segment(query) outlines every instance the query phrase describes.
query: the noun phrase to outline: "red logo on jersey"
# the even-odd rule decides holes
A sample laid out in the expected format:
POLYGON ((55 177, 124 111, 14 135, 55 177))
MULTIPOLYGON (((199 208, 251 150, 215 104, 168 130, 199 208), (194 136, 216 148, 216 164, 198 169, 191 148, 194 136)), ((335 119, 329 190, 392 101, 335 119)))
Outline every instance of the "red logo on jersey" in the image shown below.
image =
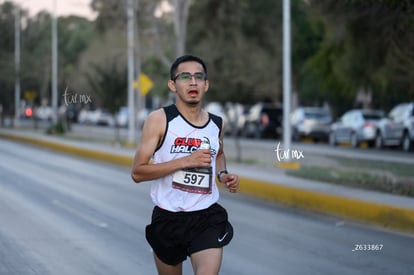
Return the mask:
POLYGON ((200 144, 201 144, 202 140, 198 138, 177 137, 174 142, 174 143, 171 147, 171 153, 191 153, 199 148, 200 144))

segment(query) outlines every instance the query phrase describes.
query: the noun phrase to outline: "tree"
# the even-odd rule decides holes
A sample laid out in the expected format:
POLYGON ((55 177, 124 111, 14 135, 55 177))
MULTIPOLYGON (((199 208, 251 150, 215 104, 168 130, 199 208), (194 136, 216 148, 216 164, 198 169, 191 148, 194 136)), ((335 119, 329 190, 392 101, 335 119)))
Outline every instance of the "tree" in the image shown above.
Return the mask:
POLYGON ((308 61, 307 72, 316 76, 323 90, 323 94, 332 99, 336 99, 338 103, 344 100, 352 103, 357 91, 361 89, 368 91, 372 90, 375 99, 374 106, 385 107, 396 103, 389 100, 389 95, 395 93, 394 87, 405 87, 404 92, 399 94, 399 100, 407 100, 414 95, 408 71, 412 63, 411 46, 408 42, 413 41, 414 22, 412 18, 414 14, 413 5, 410 1, 378 0, 363 1, 359 0, 352 1, 310 1, 310 7, 315 17, 320 17, 324 28, 324 40, 318 52, 308 61), (405 61, 402 66, 398 65, 403 58, 405 61))
MULTIPOLYGON (((414 56, 411 48, 414 41, 414 14, 412 0, 347 0, 343 1, 313 0, 292 0, 292 64, 293 88, 298 91, 301 104, 319 104, 326 100, 338 108, 351 108, 358 90, 372 91, 375 106, 387 108, 399 101, 410 100, 414 97, 413 78, 414 56)), ((141 70, 153 80, 155 85, 151 93, 165 96, 168 92, 165 81, 169 76, 169 66, 175 57, 185 52, 202 56, 208 64, 211 83, 208 99, 212 101, 249 103, 259 101, 281 101, 282 51, 282 6, 280 1, 256 0, 219 0, 201 1, 179 0, 138 0, 137 15, 139 30, 141 70), (160 9, 167 2, 176 9, 160 9), (186 27, 186 14, 188 14, 188 27, 186 27)), ((59 32, 59 91, 63 92, 68 87, 72 90, 94 93, 89 79, 101 77, 102 72, 111 72, 114 65, 120 75, 126 66, 126 8, 124 1, 104 0, 92 0, 91 5, 99 14, 94 22, 78 17, 60 17, 58 22, 59 32)), ((39 98, 50 98, 50 15, 44 12, 30 18, 24 17, 25 27, 22 31, 22 90, 34 90, 39 92, 39 98)), ((13 109, 14 57, 14 24, 13 3, 7 2, 1 4, 0 30, 3 36, 0 42, 0 100, 6 108, 13 109)), ((97 93, 94 98, 95 104, 103 104, 97 93)))
POLYGON ((126 68, 121 69, 117 68, 117 60, 115 59, 109 64, 111 66, 103 67, 96 65, 92 65, 93 73, 91 72, 86 75, 94 94, 99 96, 100 101, 103 108, 109 111, 113 116, 119 110, 121 106, 125 105, 126 99, 126 94, 125 92, 127 87, 126 80, 126 68))
MULTIPOLYGON (((93 101, 93 105, 101 108, 112 109, 112 103, 120 100, 122 101, 116 104, 126 105, 126 89, 120 90, 118 85, 109 85, 104 81, 109 81, 104 78, 114 72, 114 78, 118 78, 126 72, 127 63, 126 46, 127 41, 125 32, 121 32, 113 30, 104 33, 96 37, 80 55, 77 67, 77 72, 73 74, 73 78, 70 79, 73 84, 72 89, 83 91, 91 96, 93 101), (110 100, 106 99, 106 94, 115 96, 110 100), (116 91, 112 91, 114 86, 118 87, 116 91)), ((122 82, 118 79, 114 83, 122 82)), ((122 78, 126 78, 125 74, 122 78)))
MULTIPOLYGON (((22 78, 23 88, 28 90, 37 91, 39 95, 37 104, 40 104, 40 100, 47 100, 50 98, 51 68, 51 15, 45 12, 41 12, 34 17, 29 19, 22 36, 22 45, 23 51, 22 64, 23 62, 22 78)), ((84 51, 93 37, 93 33, 94 27, 93 23, 84 18, 73 16, 67 17, 58 17, 58 89, 61 95, 67 86, 72 86, 77 85, 70 80, 76 72, 76 67, 80 53, 84 51)), ((62 97, 58 98, 62 101, 62 97)))
POLYGON ((119 70, 117 65, 118 63, 115 58, 109 65, 105 67, 94 65, 91 66, 93 70, 86 75, 89 83, 92 88, 94 94, 98 96, 104 109, 108 111, 112 116, 115 120, 115 136, 116 142, 119 142, 120 140, 119 128, 117 124, 115 114, 119 110, 121 106, 125 105, 126 99, 127 79, 126 74, 127 76, 126 68, 119 70))
MULTIPOLYGON (((0 104, 2 109, 2 113, 11 117, 14 113, 14 92, 15 70, 14 56, 15 42, 15 10, 20 7, 9 1, 0 4, 0 31, 1 35, 0 44, 0 104)), ((26 18, 27 14, 24 10, 21 10, 20 14, 22 21, 26 18)), ((4 119, 4 115, 0 116, 4 119)))
POLYGON ((260 0, 256 1, 243 0, 239 1, 232 0, 222 1, 196 1, 191 8, 189 20, 190 29, 187 43, 189 51, 204 56, 210 68, 209 77, 212 83, 209 94, 209 99, 213 98, 222 102, 232 100, 244 103, 250 103, 258 100, 279 101, 281 96, 281 48, 280 44, 281 34, 281 5, 277 2, 260 0))

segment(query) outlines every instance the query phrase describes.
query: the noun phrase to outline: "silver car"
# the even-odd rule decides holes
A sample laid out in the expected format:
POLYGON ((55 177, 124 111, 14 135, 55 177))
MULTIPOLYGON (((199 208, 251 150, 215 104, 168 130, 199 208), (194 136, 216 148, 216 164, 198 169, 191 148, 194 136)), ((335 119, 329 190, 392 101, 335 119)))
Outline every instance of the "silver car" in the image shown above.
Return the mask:
POLYGON ((329 138, 329 142, 333 147, 339 143, 350 143, 353 147, 357 147, 363 142, 367 142, 369 146, 373 146, 375 144, 375 140, 377 127, 378 122, 384 117, 384 113, 382 110, 366 109, 353 109, 343 114, 339 120, 331 125, 330 130, 329 138))
POLYGON ((386 118, 382 119, 379 125, 376 136, 376 147, 381 148, 385 146, 400 146, 403 151, 409 151, 413 149, 414 145, 414 102, 409 103, 402 103, 397 105, 391 110, 386 118))
POLYGON ((316 107, 299 107, 291 113, 290 120, 292 128, 292 139, 297 141, 303 138, 311 138, 315 140, 327 140, 329 135, 330 125, 332 122, 332 118, 330 112, 324 108, 316 107))

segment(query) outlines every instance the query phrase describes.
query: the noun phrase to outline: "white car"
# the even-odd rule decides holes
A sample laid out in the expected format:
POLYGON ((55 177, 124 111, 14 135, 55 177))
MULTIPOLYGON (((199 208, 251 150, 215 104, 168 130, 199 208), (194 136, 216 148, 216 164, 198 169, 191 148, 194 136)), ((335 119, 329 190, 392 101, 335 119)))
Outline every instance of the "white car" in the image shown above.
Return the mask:
POLYGON ((49 106, 41 106, 35 109, 35 115, 37 119, 42 120, 48 121, 52 121, 55 115, 54 116, 53 108, 49 106))
POLYGON ((118 112, 115 117, 116 117, 116 122, 118 127, 127 127, 128 125, 128 115, 129 117, 128 107, 124 107, 126 106, 123 107, 122 106, 118 112))
POLYGON ((80 111, 78 118, 78 122, 84 124, 94 125, 111 126, 111 127, 115 125, 115 120, 112 115, 108 112, 104 110, 101 109, 91 110, 84 109, 80 111))
MULTIPOLYGON (((116 113, 115 117, 118 127, 128 127, 129 115, 128 107, 124 106, 120 108, 120 110, 116 113)), ((140 110, 136 110, 136 122, 138 126, 138 127, 142 128, 145 121, 151 110, 147 108, 145 108, 140 110)))
POLYGON ((211 103, 207 103, 204 109, 208 112, 216 115, 221 117, 226 125, 227 125, 227 115, 225 111, 223 106, 220 103, 216 102, 209 102, 211 103))

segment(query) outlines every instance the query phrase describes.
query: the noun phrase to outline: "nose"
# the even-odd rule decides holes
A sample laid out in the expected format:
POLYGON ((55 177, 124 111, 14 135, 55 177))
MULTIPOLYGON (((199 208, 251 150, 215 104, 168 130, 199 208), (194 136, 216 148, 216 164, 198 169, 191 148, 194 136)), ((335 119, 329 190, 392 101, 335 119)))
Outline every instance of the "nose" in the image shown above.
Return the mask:
POLYGON ((192 75, 191 78, 191 84, 193 85, 197 83, 197 82, 194 75, 192 75))

